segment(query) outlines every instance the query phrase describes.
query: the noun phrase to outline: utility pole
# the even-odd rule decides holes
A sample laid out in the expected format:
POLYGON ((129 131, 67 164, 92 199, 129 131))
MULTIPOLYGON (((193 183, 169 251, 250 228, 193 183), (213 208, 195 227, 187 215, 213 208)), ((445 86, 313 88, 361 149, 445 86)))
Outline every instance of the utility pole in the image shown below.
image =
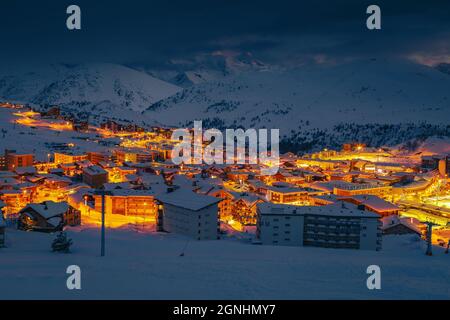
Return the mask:
POLYGON ((102 257, 105 256, 105 193, 102 193, 101 197, 102 205, 101 220, 102 218, 101 233, 101 255, 102 257))
POLYGON ((101 209, 101 257, 105 256, 105 196, 107 195, 111 195, 111 192, 100 189, 96 189, 94 192, 95 195, 100 195, 101 197, 102 208, 101 209))
POLYGON ((431 222, 426 222, 427 228, 427 234, 426 232, 427 238, 427 246, 426 255, 431 256, 432 256, 432 228, 435 224, 431 222))

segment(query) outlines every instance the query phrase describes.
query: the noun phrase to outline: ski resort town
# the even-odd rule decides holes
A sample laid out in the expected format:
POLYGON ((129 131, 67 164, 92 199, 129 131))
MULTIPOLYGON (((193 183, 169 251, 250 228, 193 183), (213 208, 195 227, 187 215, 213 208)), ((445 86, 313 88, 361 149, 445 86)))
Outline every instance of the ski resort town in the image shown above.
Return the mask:
POLYGON ((450 235, 450 186, 447 179, 450 169, 450 155, 445 153, 417 154, 394 148, 371 148, 362 141, 345 143, 340 150, 326 150, 302 155, 289 152, 280 154, 277 174, 265 175, 261 169, 271 164, 175 164, 171 159, 171 151, 179 141, 170 139, 174 129, 161 127, 143 128, 110 120, 95 124, 76 121, 62 114, 57 106, 38 111, 22 105, 3 102, 0 109, 3 126, 0 135, 0 146, 4 146, 0 158, 0 246, 5 244, 9 227, 30 231, 53 232, 79 225, 96 225, 101 223, 103 211, 107 228, 116 228, 131 224, 141 231, 178 233, 197 240, 217 240, 229 232, 240 232, 253 235, 252 244, 382 250, 384 237, 394 234, 410 233, 429 240, 435 245, 448 246, 450 235))

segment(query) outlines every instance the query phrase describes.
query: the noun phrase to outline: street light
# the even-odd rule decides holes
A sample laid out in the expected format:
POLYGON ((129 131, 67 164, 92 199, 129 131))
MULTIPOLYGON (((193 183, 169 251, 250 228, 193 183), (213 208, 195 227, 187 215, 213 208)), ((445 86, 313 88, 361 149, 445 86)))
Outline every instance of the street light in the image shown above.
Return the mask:
POLYGON ((101 197, 102 205, 101 214, 102 218, 101 233, 101 256, 105 256, 105 197, 106 195, 110 195, 113 193, 110 191, 108 191, 100 189, 96 189, 93 193, 95 195, 100 195, 101 197))

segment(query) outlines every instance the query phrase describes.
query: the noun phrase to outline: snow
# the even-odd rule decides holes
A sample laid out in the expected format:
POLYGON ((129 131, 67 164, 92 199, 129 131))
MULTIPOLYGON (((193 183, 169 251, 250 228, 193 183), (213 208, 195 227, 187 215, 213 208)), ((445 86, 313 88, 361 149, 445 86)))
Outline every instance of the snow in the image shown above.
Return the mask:
POLYGON ((423 112, 427 112, 427 121, 442 123, 449 112, 448 100, 449 96, 450 78, 434 69, 416 64, 394 61, 383 61, 361 61, 333 67, 313 66, 287 71, 253 72, 245 73, 219 81, 210 82, 192 87, 155 105, 145 113, 157 116, 160 122, 175 125, 186 120, 210 118, 216 116, 228 123, 240 119, 244 114, 246 119, 237 123, 241 125, 250 126, 252 117, 260 116, 261 121, 254 121, 256 126, 267 125, 278 128, 296 129, 302 120, 310 120, 313 127, 326 127, 341 122, 351 122, 366 123, 371 122, 394 123, 423 120, 423 112))
POLYGON ((93 166, 89 166, 83 169, 83 171, 91 175, 106 174, 108 174, 108 172, 101 167, 97 165, 91 165, 93 166))
POLYGON ((343 197, 341 198, 349 199, 353 199, 357 201, 357 202, 366 206, 374 210, 381 211, 398 211, 399 207, 385 200, 373 195, 354 195, 356 196, 347 197, 343 197))
POLYGON ((163 203, 172 205, 194 211, 197 211, 221 201, 221 199, 215 197, 198 194, 192 191, 181 188, 171 192, 161 194, 157 196, 157 199, 163 203))
POLYGON ((55 217, 55 216, 64 214, 68 209, 68 204, 64 202, 45 201, 44 203, 40 204, 32 203, 34 204, 29 204, 22 210, 26 210, 26 208, 31 208, 43 217, 47 219, 49 219, 55 217))
POLYGON ((283 215, 287 214, 298 215, 323 215, 341 217, 352 217, 375 218, 381 217, 378 214, 371 212, 357 209, 357 206, 349 203, 337 203, 331 204, 324 206, 298 206, 279 204, 271 203, 267 202, 265 203, 261 203, 257 205, 259 210, 260 210, 261 214, 279 214, 283 215))
POLYGON ((71 254, 50 253, 50 245, 56 235, 20 231, 7 229, 7 248, 1 249, 0 289, 0 299, 319 299, 450 299, 449 284, 450 278, 449 255, 445 255, 442 248, 434 247, 434 255, 430 257, 425 256, 425 243, 410 236, 391 236, 383 238, 383 248, 380 252, 299 247, 279 247, 251 245, 248 240, 231 237, 216 241, 190 241, 183 257, 178 256, 186 244, 187 238, 178 235, 135 232, 131 228, 106 230, 106 257, 100 257, 100 233, 98 228, 94 229, 78 227, 70 229, 67 236, 74 241, 71 254), (381 267, 382 290, 368 290, 366 286, 366 267, 375 263, 381 267), (74 264, 81 267, 81 291, 66 289, 67 267, 74 264))
POLYGON ((37 106, 42 105, 58 105, 67 113, 78 115, 84 120, 89 116, 89 122, 99 122, 103 119, 110 117, 121 121, 128 121, 133 120, 141 124, 140 112, 153 103, 177 93, 181 88, 153 77, 145 73, 134 70, 118 64, 97 63, 95 64, 82 64, 74 66, 69 66, 61 64, 55 64, 23 71, 19 68, 9 71, 0 73, 0 96, 8 101, 14 102, 19 101, 37 106))

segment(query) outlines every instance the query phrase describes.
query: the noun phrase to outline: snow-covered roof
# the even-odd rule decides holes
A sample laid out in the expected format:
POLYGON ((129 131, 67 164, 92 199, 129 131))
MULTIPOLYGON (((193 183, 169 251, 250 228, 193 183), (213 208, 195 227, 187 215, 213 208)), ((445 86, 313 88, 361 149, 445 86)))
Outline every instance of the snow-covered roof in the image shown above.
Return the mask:
POLYGON ((121 182, 119 183, 105 183, 103 184, 103 188, 106 190, 125 189, 132 189, 133 186, 128 182, 121 182))
POLYGON ((217 203, 221 201, 222 199, 210 196, 203 195, 195 193, 192 190, 180 189, 170 192, 161 194, 156 198, 164 204, 169 204, 175 206, 184 208, 193 211, 197 211, 217 203))
POLYGON ((347 217, 370 218, 379 218, 380 216, 375 213, 363 210, 359 210, 353 205, 349 204, 337 203, 324 206, 298 206, 279 204, 265 202, 257 205, 259 212, 263 215, 318 215, 338 217, 347 217))
POLYGON ((152 190, 144 190, 126 189, 113 189, 115 190, 111 190, 111 195, 114 196, 142 196, 140 197, 146 196, 146 197, 150 196, 154 196, 155 192, 152 190))
POLYGON ((25 167, 16 167, 14 171, 19 175, 32 174, 36 174, 37 171, 35 167, 33 166, 27 166, 25 167))
POLYGON ((341 199, 352 199, 356 201, 357 203, 362 204, 373 210, 378 211, 398 211, 399 207, 390 202, 384 200, 374 195, 354 195, 356 196, 346 197, 341 199))
POLYGON ((381 219, 382 223, 382 225, 381 229, 384 231, 396 226, 401 225, 402 225, 415 232, 419 234, 421 234, 421 230, 417 226, 420 222, 414 219, 405 217, 401 218, 395 215, 391 215, 381 219))
POLYGON ((46 219, 47 219, 60 215, 64 214, 68 209, 69 207, 67 203, 66 202, 62 202, 44 201, 46 202, 29 204, 22 210, 24 211, 28 208, 32 209, 46 219))
POLYGON ((97 165, 92 165, 94 166, 89 166, 83 169, 83 172, 88 174, 90 175, 107 174, 107 171, 105 170, 101 167, 97 165))

